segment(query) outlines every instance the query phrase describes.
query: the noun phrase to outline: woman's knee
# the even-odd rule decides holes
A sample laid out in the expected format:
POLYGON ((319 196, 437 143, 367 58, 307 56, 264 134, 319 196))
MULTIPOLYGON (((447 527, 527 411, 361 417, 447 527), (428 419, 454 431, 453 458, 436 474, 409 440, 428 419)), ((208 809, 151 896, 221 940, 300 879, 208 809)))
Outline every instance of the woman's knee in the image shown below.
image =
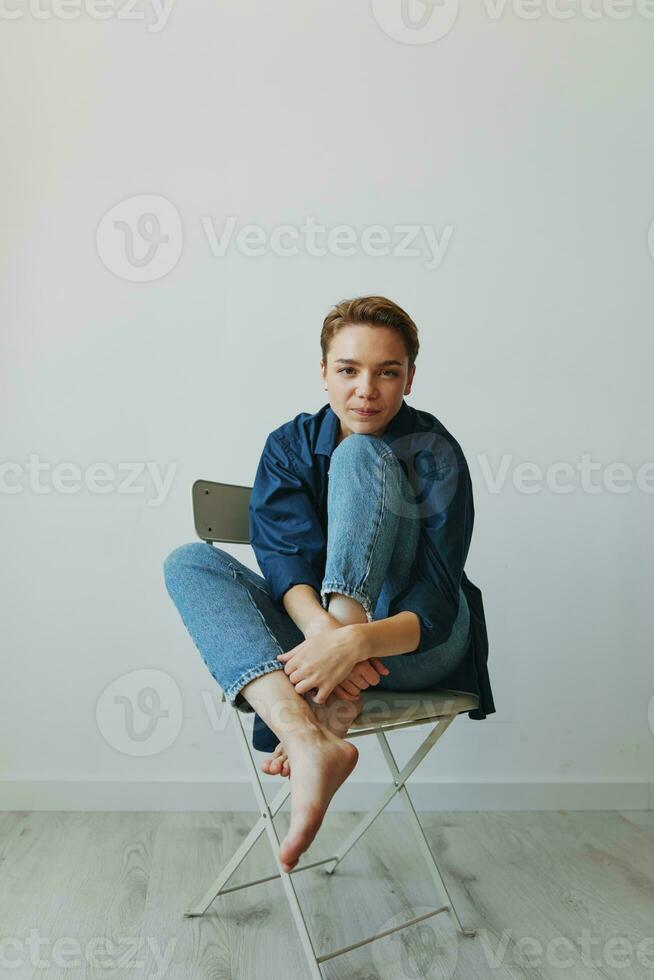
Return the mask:
POLYGON ((187 575, 190 570, 205 570, 210 569, 215 572, 217 567, 228 567, 228 556, 226 552, 207 543, 198 541, 186 543, 175 548, 165 559, 163 564, 164 576, 167 585, 183 576, 187 575))
POLYGON ((361 458, 368 458, 372 455, 380 455, 389 448, 376 436, 364 433, 352 433, 339 444, 332 453, 331 460, 346 461, 357 461, 361 458))
POLYGON ((347 494, 354 485, 361 491, 364 483, 371 493, 378 492, 383 499, 385 508, 400 517, 405 515, 406 506, 404 502, 407 497, 406 477, 398 458, 391 447, 379 437, 362 433, 353 433, 342 441, 334 451, 330 465, 330 481, 344 488, 347 494), (351 477, 352 473, 357 473, 357 479, 353 483, 351 477))

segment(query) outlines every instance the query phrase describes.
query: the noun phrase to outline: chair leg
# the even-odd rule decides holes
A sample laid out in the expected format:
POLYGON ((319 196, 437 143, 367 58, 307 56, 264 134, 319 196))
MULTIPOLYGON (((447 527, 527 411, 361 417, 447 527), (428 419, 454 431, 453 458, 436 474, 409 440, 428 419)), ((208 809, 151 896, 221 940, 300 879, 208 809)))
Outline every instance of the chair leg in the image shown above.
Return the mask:
MULTIPOLYGON (((219 895, 276 878, 279 874, 246 883, 240 886, 224 888, 264 831, 266 826, 264 817, 260 815, 259 819, 218 877, 205 893, 183 913, 185 917, 203 916, 209 907, 219 895)), ((287 782, 279 791, 270 805, 270 809, 274 818, 291 791, 287 782)), ((239 711, 229 705, 228 709, 238 733, 245 735, 239 711)), ((227 702, 223 692, 220 701, 227 702)), ((248 753, 249 763, 253 765, 251 757, 248 753)))
POLYGON ((337 851, 332 862, 325 869, 326 873, 332 874, 340 862, 347 854, 397 793, 418 765, 438 740, 442 736, 457 715, 452 715, 440 719, 402 769, 394 778, 394 783, 379 798, 377 803, 361 820, 337 851))
MULTIPOLYGON (((256 765, 251 752, 247 736, 238 709, 232 709, 236 716, 237 732, 246 765, 249 769, 253 789, 260 808, 260 813, 278 871, 305 954, 309 968, 309 977, 313 980, 323 980, 322 974, 314 947, 297 896, 291 875, 282 870, 278 855, 280 840, 273 821, 274 814, 266 798, 256 765)), ((285 799, 291 790, 288 786, 283 789, 285 799)))
MULTIPOLYGON (((459 931, 464 937, 473 938, 476 934, 476 930, 463 927, 451 897, 443 879, 419 818, 415 809, 404 780, 398 790, 407 808, 410 822, 414 829, 417 842, 419 846, 424 860, 431 873, 435 886, 442 900, 447 904, 459 931)), ((400 773, 393 754, 384 732, 378 732, 377 737, 396 785, 398 784, 400 773)))
POLYGON ((264 821, 261 817, 215 881, 205 893, 190 907, 184 913, 185 917, 202 916, 218 895, 223 892, 224 887, 264 831, 264 821))

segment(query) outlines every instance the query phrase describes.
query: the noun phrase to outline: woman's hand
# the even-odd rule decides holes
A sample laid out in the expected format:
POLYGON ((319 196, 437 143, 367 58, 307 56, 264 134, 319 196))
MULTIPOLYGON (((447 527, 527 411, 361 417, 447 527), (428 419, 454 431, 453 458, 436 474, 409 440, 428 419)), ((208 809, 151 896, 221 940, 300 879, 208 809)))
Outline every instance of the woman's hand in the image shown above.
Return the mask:
MULTIPOLYGON (((361 690, 378 684, 382 675, 387 675, 391 672, 378 657, 372 657, 357 663, 345 679, 333 689, 334 696, 340 699, 350 701, 358 700, 361 690)), ((342 628, 343 624, 328 612, 320 610, 320 614, 309 623, 304 632, 305 638, 309 638, 323 632, 342 628)))
POLYGON ((340 684, 335 687, 333 692, 335 696, 343 700, 355 701, 359 698, 361 690, 379 684, 381 675, 387 675, 391 672, 379 658, 374 657, 358 663, 347 677, 340 684))
MULTIPOLYGON (((317 693, 313 699, 318 704, 324 703, 332 692, 354 673, 365 688, 371 683, 379 683, 378 671, 362 657, 362 636, 356 624, 348 625, 339 624, 335 629, 329 626, 311 635, 287 653, 280 654, 277 658, 284 666, 285 672, 295 687, 296 692, 302 695, 317 688, 317 693)), ((383 671, 387 669, 380 664, 383 671)))

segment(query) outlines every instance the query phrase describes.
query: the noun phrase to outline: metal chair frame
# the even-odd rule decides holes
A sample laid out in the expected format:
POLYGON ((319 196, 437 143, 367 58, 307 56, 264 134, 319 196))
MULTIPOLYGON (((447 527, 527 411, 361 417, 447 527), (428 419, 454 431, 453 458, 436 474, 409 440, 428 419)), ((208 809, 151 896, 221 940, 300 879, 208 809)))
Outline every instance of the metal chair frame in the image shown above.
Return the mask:
MULTIPOLYGON (((259 809, 259 819, 217 878, 198 900, 183 913, 187 917, 202 916, 217 897, 277 879, 281 880, 290 909, 309 967, 309 976, 314 980, 324 980, 320 964, 441 913, 449 911, 460 935, 473 938, 477 931, 463 926, 442 876, 406 786, 407 780, 459 714, 469 710, 477 704, 475 697, 461 692, 439 690, 415 692, 423 703, 427 694, 446 696, 434 699, 433 710, 416 719, 376 723, 365 720, 365 703, 359 725, 348 732, 347 739, 376 734, 393 781, 333 855, 295 867, 289 873, 282 871, 278 855, 280 839, 274 824, 274 818, 290 794, 290 784, 288 779, 269 803, 250 746, 241 711, 227 702, 223 692, 222 697, 230 713, 259 809), (411 828, 442 905, 434 910, 340 948, 320 954, 315 949, 294 885, 294 875, 323 865, 327 874, 333 874, 340 863, 398 793, 405 804, 411 828), (265 831, 278 872, 236 885, 228 886, 229 881, 265 831), (386 736, 388 732, 432 723, 436 723, 403 767, 399 768, 386 736)), ((224 541, 235 543, 250 543, 242 537, 236 538, 220 527, 219 501, 221 488, 229 485, 197 481, 193 489, 195 523, 198 536, 209 543, 224 541), (215 496, 211 518, 207 523, 206 497, 210 492, 215 496)), ((412 697, 411 692, 401 692, 403 703, 412 697)), ((250 488, 240 487, 249 492, 241 497, 243 504, 249 497, 250 488)), ((363 691, 364 703, 369 691, 363 691)))

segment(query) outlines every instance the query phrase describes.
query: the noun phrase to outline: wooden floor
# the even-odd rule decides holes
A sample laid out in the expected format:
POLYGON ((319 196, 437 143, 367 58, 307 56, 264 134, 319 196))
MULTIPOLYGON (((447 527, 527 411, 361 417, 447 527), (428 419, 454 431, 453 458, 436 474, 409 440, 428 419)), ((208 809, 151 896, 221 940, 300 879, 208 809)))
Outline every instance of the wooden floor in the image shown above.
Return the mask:
MULTIPOLYGON (((182 911, 203 893, 254 823, 256 814, 111 812, 107 813, 0 812, 0 975, 16 978, 210 978, 214 980, 306 980, 305 963, 280 883, 276 881, 218 898, 203 918, 185 919, 182 911)), ((580 812, 424 813, 420 817, 463 922, 480 930, 477 939, 458 939, 448 915, 439 915, 324 964, 324 977, 354 980, 439 978, 615 978, 621 980, 654 976, 654 812, 580 812)), ((439 906, 403 813, 383 813, 331 878, 319 867, 294 877, 319 955, 439 906)), ((329 855, 357 820, 355 813, 329 813, 306 861, 329 855)), ((265 834, 232 883, 275 872, 265 834)), ((289 817, 284 811, 275 820, 282 833, 289 817)))

